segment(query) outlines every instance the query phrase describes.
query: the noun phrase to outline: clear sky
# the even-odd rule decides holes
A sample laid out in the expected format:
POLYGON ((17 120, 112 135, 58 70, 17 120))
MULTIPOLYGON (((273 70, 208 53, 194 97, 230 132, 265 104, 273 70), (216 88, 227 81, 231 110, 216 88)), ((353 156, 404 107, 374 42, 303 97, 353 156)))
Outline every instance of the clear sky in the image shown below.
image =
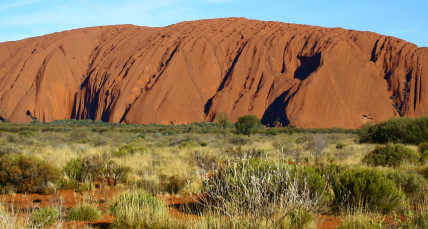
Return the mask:
POLYGON ((212 18, 237 17, 244 17, 252 19, 275 21, 331 27, 341 27, 354 30, 371 31, 400 38, 420 46, 428 47, 428 0, 292 0, 152 0, 0 0, 0 42, 14 40, 82 27, 119 24, 131 24, 145 26, 164 26, 183 21, 212 18))

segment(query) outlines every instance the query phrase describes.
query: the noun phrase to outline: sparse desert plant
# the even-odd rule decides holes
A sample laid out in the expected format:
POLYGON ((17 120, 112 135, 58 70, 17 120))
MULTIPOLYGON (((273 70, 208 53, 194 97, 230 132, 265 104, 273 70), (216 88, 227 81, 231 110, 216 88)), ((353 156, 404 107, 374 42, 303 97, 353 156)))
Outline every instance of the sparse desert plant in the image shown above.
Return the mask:
POLYGON ((9 210, 7 206, 4 205, 4 203, 0 202, 0 228, 3 229, 9 229, 24 228, 28 227, 30 223, 28 219, 23 219, 19 216, 19 212, 12 208, 9 210))
POLYGON ((418 163, 420 159, 420 155, 415 151, 401 144, 395 144, 389 143, 384 146, 377 147, 363 158, 363 163, 374 166, 387 166, 396 167, 406 162, 414 164, 418 163))
POLYGON ((169 177, 163 181, 161 181, 161 185, 163 186, 163 190, 169 193, 175 194, 182 190, 187 184, 187 179, 178 175, 174 175, 169 177))
POLYGON ((321 153, 327 146, 326 141, 323 135, 317 134, 318 135, 314 135, 311 142, 310 143, 313 150, 313 155, 315 160, 315 164, 318 165, 321 163, 321 153))
POLYGON ((217 125, 221 127, 222 129, 224 139, 225 137, 226 139, 227 128, 229 128, 231 124, 229 116, 228 117, 227 113, 221 112, 216 115, 217 123, 217 125))
POLYGON ((123 182, 124 181, 131 170, 129 167, 122 165, 119 164, 112 160, 108 162, 105 169, 105 175, 113 181, 113 186, 116 186, 119 182, 123 182))
POLYGON ((77 205, 70 209, 68 216, 68 220, 72 221, 76 220, 83 221, 92 221, 97 220, 102 218, 102 215, 100 210, 94 205, 84 203, 82 204, 77 205))
POLYGON ((179 223, 173 220, 169 215, 165 204, 151 195, 141 191, 132 191, 120 195, 111 203, 110 208, 111 213, 115 216, 115 220, 113 223, 112 228, 129 228, 133 229, 140 228, 179 228, 179 223))
POLYGON ((248 135, 249 136, 254 133, 256 129, 260 124, 260 119, 259 119, 254 115, 245 115, 243 116, 238 118, 238 120, 236 124, 235 123, 236 130, 238 134, 248 135))
POLYGON ((47 162, 37 159, 37 158, 14 154, 8 154, 0 157, 0 186, 3 192, 7 192, 10 191, 18 193, 23 193, 27 192, 32 193, 46 193, 50 191, 50 183, 55 183, 59 177, 59 170, 47 162))
POLYGON ((74 184, 77 188, 80 182, 88 182, 92 183, 98 180, 99 182, 103 178, 105 170, 106 162, 106 158, 101 155, 90 155, 82 158, 76 159, 72 159, 68 161, 64 168, 65 173, 71 180, 74 184))
POLYGON ((76 128, 72 130, 71 130, 69 134, 69 137, 71 141, 79 142, 83 143, 87 142, 87 138, 89 134, 87 130, 84 128, 76 128))
POLYGON ((340 150, 346 147, 346 144, 340 142, 338 143, 337 143, 335 147, 336 149, 340 150))
POLYGON ((1 141, 0 144, 0 156, 2 156, 6 154, 19 153, 20 153, 20 149, 14 145, 10 144, 5 141, 1 141))
POLYGON ((83 165, 80 160, 76 159, 70 159, 72 160, 68 161, 64 168, 64 171, 65 173, 73 184, 74 187, 77 187, 79 182, 82 182, 84 178, 86 173, 84 169, 83 165))
POLYGON ((405 223, 409 226, 406 228, 423 229, 428 228, 428 213, 425 211, 423 211, 418 213, 410 219, 408 223, 405 223))
POLYGON ((52 207, 42 207, 44 208, 37 209, 34 211, 32 216, 33 220, 33 226, 38 227, 42 227, 44 228, 49 226, 58 221, 59 216, 60 216, 58 211, 56 208, 52 207))
POLYGON ((412 203, 416 204, 420 202, 425 200, 426 196, 426 191, 428 187, 428 183, 426 179, 421 175, 414 172, 399 170, 391 170, 386 172, 386 176, 389 180, 393 181, 398 189, 406 194, 406 196, 412 203))
POLYGON ((324 194, 325 186, 318 191, 318 187, 312 186, 317 182, 307 182, 316 177, 317 180, 325 182, 321 176, 313 174, 312 178, 308 176, 310 172, 301 167, 294 168, 279 161, 268 161, 247 159, 236 161, 230 161, 211 176, 204 179, 203 184, 204 193, 201 198, 202 198, 201 204, 230 218, 241 226, 248 228, 259 228, 263 227, 272 228, 276 228, 283 224, 284 220, 292 214, 296 217, 303 217, 297 209, 305 209, 305 213, 314 212, 318 211, 324 203, 324 194))
POLYGON ((368 216, 359 214, 354 214, 356 215, 352 215, 346 216, 344 220, 340 226, 339 229, 375 229, 375 227, 372 223, 371 219, 368 216))
POLYGON ((418 150, 421 155, 421 162, 423 163, 428 160, 428 142, 425 142, 418 145, 418 150))
POLYGON ((136 146, 131 143, 124 145, 119 148, 118 150, 113 153, 113 156, 117 157, 121 157, 125 156, 132 155, 138 152, 148 152, 149 150, 148 148, 144 147, 142 147, 136 146))
POLYGON ((232 137, 231 136, 228 140, 229 143, 235 145, 244 145, 248 143, 249 141, 249 139, 244 137, 236 136, 232 137))
POLYGON ((379 212, 384 213, 388 213, 395 209, 402 199, 402 195, 396 188, 394 183, 386 178, 383 173, 375 169, 357 168, 346 168, 332 176, 331 175, 332 187, 335 197, 335 207, 344 208, 338 210, 345 210, 345 212, 354 212, 358 210, 379 212))

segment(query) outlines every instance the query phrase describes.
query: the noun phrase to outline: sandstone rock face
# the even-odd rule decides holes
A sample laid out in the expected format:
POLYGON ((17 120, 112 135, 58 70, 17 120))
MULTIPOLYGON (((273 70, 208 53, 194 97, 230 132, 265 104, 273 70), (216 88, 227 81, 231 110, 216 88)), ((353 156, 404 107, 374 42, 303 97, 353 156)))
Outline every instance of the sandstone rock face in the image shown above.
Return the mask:
POLYGON ((161 28, 153 28, 124 25, 87 28, 63 32, 12 42, 0 43, 0 117, 13 122, 30 122, 30 114, 43 122, 64 119, 94 119, 112 122, 173 124, 214 121, 218 112, 227 112, 234 122, 242 115, 253 114, 261 118, 264 124, 272 124, 279 121, 284 125, 303 127, 330 127, 357 128, 367 121, 379 122, 394 116, 419 116, 428 114, 428 48, 419 48, 415 45, 396 38, 384 36, 374 33, 273 22, 266 22, 236 18, 185 22, 161 28))

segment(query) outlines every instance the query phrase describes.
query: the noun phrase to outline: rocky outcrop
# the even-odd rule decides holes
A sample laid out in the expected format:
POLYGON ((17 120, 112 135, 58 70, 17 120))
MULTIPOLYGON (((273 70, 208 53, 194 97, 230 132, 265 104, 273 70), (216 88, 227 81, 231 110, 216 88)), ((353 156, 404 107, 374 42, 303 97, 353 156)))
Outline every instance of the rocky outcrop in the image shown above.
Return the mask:
POLYGON ((342 29, 250 20, 239 18, 228 18, 185 22, 161 28, 154 28, 125 25, 96 27, 73 30, 12 42, 0 43, 0 117, 13 122, 27 122, 34 118, 44 122, 62 119, 92 119, 115 122, 152 124, 187 123, 213 121, 218 112, 227 112, 233 121, 246 114, 253 114, 261 118, 263 123, 272 125, 275 121, 299 127, 332 127, 355 128, 368 121, 380 122, 394 116, 419 116, 428 114, 428 48, 419 48, 415 45, 399 39, 370 32, 351 31, 342 29))

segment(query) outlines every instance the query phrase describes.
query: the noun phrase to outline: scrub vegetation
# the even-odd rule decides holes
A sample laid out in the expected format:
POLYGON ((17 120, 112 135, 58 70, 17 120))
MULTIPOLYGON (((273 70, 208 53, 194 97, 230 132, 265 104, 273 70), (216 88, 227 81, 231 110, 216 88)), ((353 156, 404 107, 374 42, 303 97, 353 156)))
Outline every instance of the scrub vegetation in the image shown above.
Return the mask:
POLYGON ((91 195, 83 202, 67 207, 52 203, 52 206, 36 207, 23 214, 9 202, 0 200, 0 228, 39 227, 59 227, 64 222, 77 220, 89 222, 112 216, 111 228, 316 228, 320 214, 341 217, 341 228, 386 228, 392 225, 398 228, 425 228, 427 224, 428 189, 428 146, 425 126, 427 117, 413 119, 399 118, 373 125, 367 124, 358 130, 332 129, 302 129, 290 127, 268 128, 259 125, 260 121, 254 116, 245 116, 236 124, 231 124, 226 114, 221 114, 218 123, 196 123, 185 125, 146 125, 114 124, 88 120, 68 120, 45 123, 16 124, 4 122, 0 124, 0 188, 4 197, 19 194, 55 195, 60 190, 72 190, 77 196, 103 189, 118 190, 115 197, 104 203, 97 203, 91 195), (190 200, 177 206, 169 205, 163 200, 170 197, 190 200), (169 211, 172 207, 193 219, 185 219, 175 216, 169 211), (392 218, 387 226, 387 218, 392 218))

